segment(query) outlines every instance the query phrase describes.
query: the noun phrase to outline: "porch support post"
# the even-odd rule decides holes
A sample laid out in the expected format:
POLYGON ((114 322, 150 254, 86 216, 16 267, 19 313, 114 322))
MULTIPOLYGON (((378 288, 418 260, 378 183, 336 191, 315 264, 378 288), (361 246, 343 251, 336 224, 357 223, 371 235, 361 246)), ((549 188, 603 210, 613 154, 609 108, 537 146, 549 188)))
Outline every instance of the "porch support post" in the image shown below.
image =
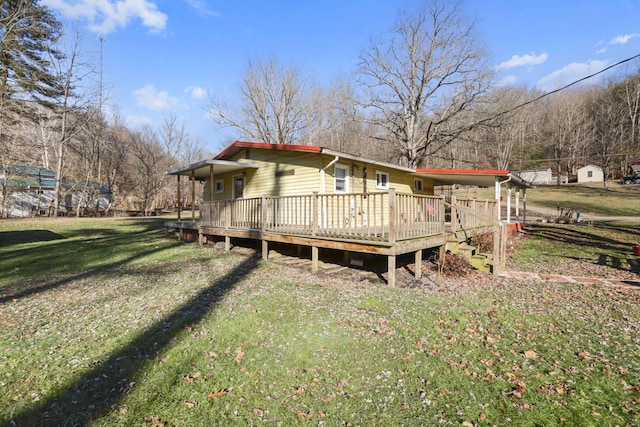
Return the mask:
POLYGON ((515 193, 515 213, 516 221, 520 221, 519 220, 520 211, 519 213, 520 198, 520 189, 517 189, 515 193))
POLYGON ((507 223, 511 223, 511 194, 512 190, 511 189, 511 185, 507 183, 507 210, 506 217, 507 223))
POLYGON ((225 236, 225 250, 226 252, 230 251, 231 247, 230 238, 229 236, 225 236))
POLYGON ((396 285, 396 255, 389 255, 388 258, 388 286, 391 287, 395 287, 396 285))
POLYGON ((523 191, 523 221, 526 225, 527 217, 526 198, 526 188, 524 188, 523 191))
POLYGON ((268 241, 264 239, 262 241, 262 249, 261 247, 262 254, 262 258, 263 260, 267 260, 268 258, 268 250, 269 252, 268 245, 268 241))
POLYGON ((191 217, 192 221, 195 221, 195 170, 192 170, 191 173, 191 217))
POLYGON ((210 165, 210 195, 210 202, 213 202, 214 200, 215 187, 214 174, 214 166, 212 165, 210 165))
POLYGON ((422 268, 422 256, 423 250, 419 250, 415 252, 415 270, 414 274, 416 279, 420 279, 421 278, 422 268))
POLYGON ((312 253, 312 272, 315 273, 317 272, 319 268, 318 264, 319 264, 318 260, 319 256, 319 249, 316 245, 311 247, 312 253))
POLYGON ((177 178, 177 200, 178 198, 177 205, 177 211, 178 221, 182 220, 181 219, 181 189, 180 180, 180 176, 178 173, 177 178))
POLYGON ((500 182, 498 177, 496 177, 495 180, 495 199, 497 203, 497 220, 500 221, 501 219, 501 187, 500 182))

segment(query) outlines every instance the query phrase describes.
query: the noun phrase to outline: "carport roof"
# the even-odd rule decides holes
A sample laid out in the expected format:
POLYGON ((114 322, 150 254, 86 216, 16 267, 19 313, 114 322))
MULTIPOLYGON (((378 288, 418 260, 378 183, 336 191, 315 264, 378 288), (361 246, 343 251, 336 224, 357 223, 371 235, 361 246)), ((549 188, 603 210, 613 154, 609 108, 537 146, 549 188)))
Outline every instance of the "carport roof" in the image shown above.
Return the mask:
POLYGON ((214 174, 221 174, 248 169, 257 169, 259 166, 252 163, 239 162, 224 160, 209 159, 165 172, 170 175, 194 176, 196 180, 207 180, 210 176, 210 169, 212 165, 214 174))
POLYGON ((533 185, 514 174, 512 174, 507 170, 476 170, 454 169, 416 169, 416 175, 433 179, 436 185, 451 185, 455 184, 464 185, 494 186, 496 181, 508 181, 510 185, 520 188, 532 188, 533 185))

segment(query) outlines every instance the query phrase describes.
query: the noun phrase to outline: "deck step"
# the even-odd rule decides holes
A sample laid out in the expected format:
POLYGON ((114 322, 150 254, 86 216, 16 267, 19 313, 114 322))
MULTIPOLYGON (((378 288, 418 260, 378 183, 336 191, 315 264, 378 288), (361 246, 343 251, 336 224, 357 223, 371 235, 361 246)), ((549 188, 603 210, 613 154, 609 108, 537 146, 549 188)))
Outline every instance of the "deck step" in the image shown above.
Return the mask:
POLYGON ((466 239, 459 237, 453 237, 446 241, 446 250, 451 253, 460 253, 466 258, 475 269, 484 272, 493 272, 493 262, 492 255, 488 254, 480 253, 477 247, 469 244, 466 239))

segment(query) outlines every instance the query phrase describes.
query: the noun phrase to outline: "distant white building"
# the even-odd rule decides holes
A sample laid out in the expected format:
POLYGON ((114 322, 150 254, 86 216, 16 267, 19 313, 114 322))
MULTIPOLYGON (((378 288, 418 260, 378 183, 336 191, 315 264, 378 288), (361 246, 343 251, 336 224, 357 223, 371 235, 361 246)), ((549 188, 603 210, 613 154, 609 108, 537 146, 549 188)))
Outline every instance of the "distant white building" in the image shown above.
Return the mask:
POLYGON ((604 182, 604 175, 602 169, 598 166, 590 164, 582 167, 577 170, 577 183, 596 182, 604 182))

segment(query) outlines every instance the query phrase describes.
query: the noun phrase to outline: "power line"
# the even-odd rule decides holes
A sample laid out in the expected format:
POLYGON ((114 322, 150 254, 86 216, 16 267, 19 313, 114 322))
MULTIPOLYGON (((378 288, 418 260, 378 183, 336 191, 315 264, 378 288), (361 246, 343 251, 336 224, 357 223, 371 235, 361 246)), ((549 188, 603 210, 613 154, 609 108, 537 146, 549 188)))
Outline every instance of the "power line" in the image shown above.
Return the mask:
POLYGON ((633 56, 628 58, 627 58, 589 75, 581 78, 559 88, 541 95, 531 100, 527 101, 512 108, 496 114, 492 117, 481 120, 473 125, 474 126, 494 119, 501 116, 512 112, 518 109, 538 101, 548 96, 567 89, 570 87, 603 73, 613 68, 640 57, 640 53, 633 56))

